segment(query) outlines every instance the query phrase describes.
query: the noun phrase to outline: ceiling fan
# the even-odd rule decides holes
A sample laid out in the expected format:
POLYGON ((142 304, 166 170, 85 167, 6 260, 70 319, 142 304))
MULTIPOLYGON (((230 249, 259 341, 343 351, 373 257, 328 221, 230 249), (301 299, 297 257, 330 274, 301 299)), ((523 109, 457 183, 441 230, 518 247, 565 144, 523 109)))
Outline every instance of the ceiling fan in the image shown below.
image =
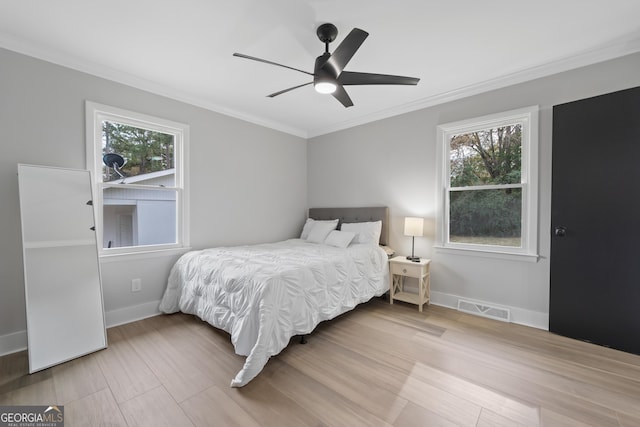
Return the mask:
POLYGON ((316 58, 313 73, 263 59, 235 52, 233 56, 261 62, 286 68, 304 73, 313 76, 313 81, 299 85, 267 95, 269 97, 274 97, 301 87, 313 84, 316 91, 320 93, 331 94, 346 107, 353 106, 353 103, 343 86, 350 85, 417 85, 419 78, 391 75, 356 72, 344 71, 344 68, 362 44, 369 34, 361 29, 354 28, 336 48, 333 53, 329 53, 329 44, 337 38, 338 30, 333 24, 326 23, 319 26, 317 30, 317 36, 325 45, 325 52, 316 58))

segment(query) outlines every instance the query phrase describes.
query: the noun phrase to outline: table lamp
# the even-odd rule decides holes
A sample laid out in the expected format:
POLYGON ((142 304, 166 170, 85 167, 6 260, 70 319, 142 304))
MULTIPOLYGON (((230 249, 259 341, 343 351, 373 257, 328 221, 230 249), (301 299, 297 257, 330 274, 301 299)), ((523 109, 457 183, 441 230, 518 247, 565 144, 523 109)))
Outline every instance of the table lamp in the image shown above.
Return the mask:
POLYGON ((415 236, 423 236, 423 229, 424 219, 415 217, 406 217, 405 219, 404 232, 404 236, 412 236, 412 251, 411 256, 407 256, 406 259, 415 262, 419 262, 421 258, 414 255, 414 248, 415 236))

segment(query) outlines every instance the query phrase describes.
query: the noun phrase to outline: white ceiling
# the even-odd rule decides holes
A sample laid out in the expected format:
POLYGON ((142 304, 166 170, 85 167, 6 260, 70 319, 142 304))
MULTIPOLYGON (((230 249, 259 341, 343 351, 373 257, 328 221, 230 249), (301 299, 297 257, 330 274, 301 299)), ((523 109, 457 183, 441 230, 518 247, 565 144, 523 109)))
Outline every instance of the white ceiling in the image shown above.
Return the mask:
POLYGON ((503 86, 627 54, 640 51, 640 0, 438 0, 233 0, 111 0, 102 2, 83 0, 1 0, 0 5, 0 46, 300 136, 311 137, 503 86), (315 57, 323 53, 324 47, 315 34, 317 26, 328 21, 339 27, 338 39, 329 47, 332 52, 354 26, 371 33, 345 70, 420 77, 418 86, 346 86, 355 105, 347 109, 329 95, 319 95, 309 86, 269 99, 265 95, 312 80, 310 75, 231 56, 235 51, 312 72, 315 57))

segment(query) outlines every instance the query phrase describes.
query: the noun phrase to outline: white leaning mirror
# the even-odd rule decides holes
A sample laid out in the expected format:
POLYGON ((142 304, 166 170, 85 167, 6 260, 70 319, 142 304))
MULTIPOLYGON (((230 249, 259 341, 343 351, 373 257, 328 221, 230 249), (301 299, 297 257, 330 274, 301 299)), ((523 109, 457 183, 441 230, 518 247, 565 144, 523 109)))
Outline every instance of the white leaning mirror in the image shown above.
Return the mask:
POLYGON ((29 364, 30 374, 106 347, 106 335, 102 291, 96 241, 91 181, 89 172, 85 170, 54 168, 20 164, 18 168, 20 204, 22 227, 29 364))

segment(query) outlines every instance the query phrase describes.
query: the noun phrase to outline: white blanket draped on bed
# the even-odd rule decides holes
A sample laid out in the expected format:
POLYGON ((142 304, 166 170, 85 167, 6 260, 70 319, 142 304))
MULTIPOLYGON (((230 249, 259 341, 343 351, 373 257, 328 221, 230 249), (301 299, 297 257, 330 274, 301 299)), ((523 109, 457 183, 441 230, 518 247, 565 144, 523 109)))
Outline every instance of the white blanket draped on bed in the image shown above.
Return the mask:
POLYGON ((186 253, 176 263, 170 273, 167 287, 159 309, 166 313, 182 312, 196 315, 212 325, 229 333, 237 354, 248 356, 242 369, 230 383, 235 387, 243 386, 260 373, 270 356, 277 354, 287 346, 291 336, 310 333, 319 322, 331 319, 388 290, 388 265, 386 253, 376 245, 354 244, 345 249, 311 243, 296 238, 282 242, 249 246, 215 248, 186 253))

